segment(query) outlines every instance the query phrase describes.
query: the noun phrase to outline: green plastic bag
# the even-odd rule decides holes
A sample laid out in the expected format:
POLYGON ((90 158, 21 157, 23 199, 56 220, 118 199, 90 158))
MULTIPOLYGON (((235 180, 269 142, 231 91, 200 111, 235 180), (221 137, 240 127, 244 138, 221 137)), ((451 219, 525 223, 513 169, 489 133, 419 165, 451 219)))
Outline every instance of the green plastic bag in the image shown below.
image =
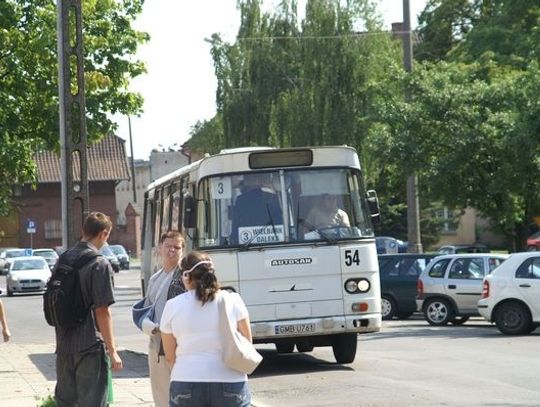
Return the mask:
POLYGON ((107 401, 108 405, 112 405, 114 401, 113 392, 112 377, 111 362, 109 357, 107 357, 108 370, 107 387, 108 388, 107 401))

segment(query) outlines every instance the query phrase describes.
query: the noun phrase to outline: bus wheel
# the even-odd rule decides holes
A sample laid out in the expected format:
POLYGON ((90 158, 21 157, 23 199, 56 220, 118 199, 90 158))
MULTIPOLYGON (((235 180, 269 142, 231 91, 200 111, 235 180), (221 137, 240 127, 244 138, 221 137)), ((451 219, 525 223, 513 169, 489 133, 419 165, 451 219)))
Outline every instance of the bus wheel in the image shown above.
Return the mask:
POLYGON ((294 343, 276 343, 275 345, 278 353, 292 353, 294 350, 294 343))
POLYGON ((337 362, 341 364, 345 364, 353 362, 355 358, 357 347, 357 333, 346 333, 344 334, 336 335, 333 341, 333 345, 332 345, 334 356, 337 362))
POLYGON ((309 352, 313 351, 314 347, 310 342, 298 342, 297 344, 296 342, 296 347, 298 351, 299 352, 309 352))

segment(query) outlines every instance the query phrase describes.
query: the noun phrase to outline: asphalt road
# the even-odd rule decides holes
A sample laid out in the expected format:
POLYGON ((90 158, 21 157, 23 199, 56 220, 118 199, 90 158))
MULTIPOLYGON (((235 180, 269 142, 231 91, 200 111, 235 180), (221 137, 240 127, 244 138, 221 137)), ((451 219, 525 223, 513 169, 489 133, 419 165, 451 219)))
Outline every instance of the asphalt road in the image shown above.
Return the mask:
MULTIPOLYGON (((360 336, 355 363, 348 365, 336 365, 331 348, 317 348, 311 353, 279 355, 271 345, 258 346, 264 357, 263 363, 249 379, 258 407, 279 406, 457 406, 540 406, 540 328, 529 336, 513 337, 503 336, 497 329, 479 318, 473 319, 461 327, 452 326, 440 328, 431 327, 417 315, 410 320, 384 322, 382 332, 360 336)), ((54 341, 54 330, 44 322, 40 295, 24 295, 7 298, 4 293, 2 298, 6 306, 14 340, 31 343, 49 343, 54 341)), ((146 339, 131 323, 130 307, 140 296, 139 271, 134 269, 116 274, 116 303, 113 308, 114 328, 119 347, 144 352, 146 348, 146 339)), ((1 276, 0 286, 5 294, 5 281, 1 276)))

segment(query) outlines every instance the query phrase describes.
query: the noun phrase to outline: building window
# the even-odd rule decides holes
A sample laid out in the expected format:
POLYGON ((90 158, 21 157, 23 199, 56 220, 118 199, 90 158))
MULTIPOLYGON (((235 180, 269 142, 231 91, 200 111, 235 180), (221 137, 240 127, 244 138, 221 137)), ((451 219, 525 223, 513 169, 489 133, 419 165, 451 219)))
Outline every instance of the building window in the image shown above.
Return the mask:
POLYGON ((435 211, 435 217, 441 222, 442 228, 442 233, 456 233, 458 225, 459 215, 459 211, 452 210, 446 207, 444 207, 435 211))
POLYGON ((62 221, 58 219, 53 219, 55 220, 46 220, 44 223, 44 229, 45 239, 58 239, 62 238, 62 221))

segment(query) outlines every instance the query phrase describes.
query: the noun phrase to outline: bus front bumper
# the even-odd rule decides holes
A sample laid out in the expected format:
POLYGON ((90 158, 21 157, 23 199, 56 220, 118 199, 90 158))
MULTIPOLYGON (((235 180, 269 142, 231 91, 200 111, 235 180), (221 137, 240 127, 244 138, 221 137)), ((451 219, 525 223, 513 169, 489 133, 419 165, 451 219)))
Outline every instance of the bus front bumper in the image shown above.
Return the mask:
POLYGON ((254 341, 264 342, 265 339, 271 342, 272 339, 302 337, 324 335, 332 335, 344 333, 368 333, 381 331, 381 314, 376 313, 364 314, 353 315, 303 319, 274 321, 268 322, 251 322, 252 333, 254 341))

